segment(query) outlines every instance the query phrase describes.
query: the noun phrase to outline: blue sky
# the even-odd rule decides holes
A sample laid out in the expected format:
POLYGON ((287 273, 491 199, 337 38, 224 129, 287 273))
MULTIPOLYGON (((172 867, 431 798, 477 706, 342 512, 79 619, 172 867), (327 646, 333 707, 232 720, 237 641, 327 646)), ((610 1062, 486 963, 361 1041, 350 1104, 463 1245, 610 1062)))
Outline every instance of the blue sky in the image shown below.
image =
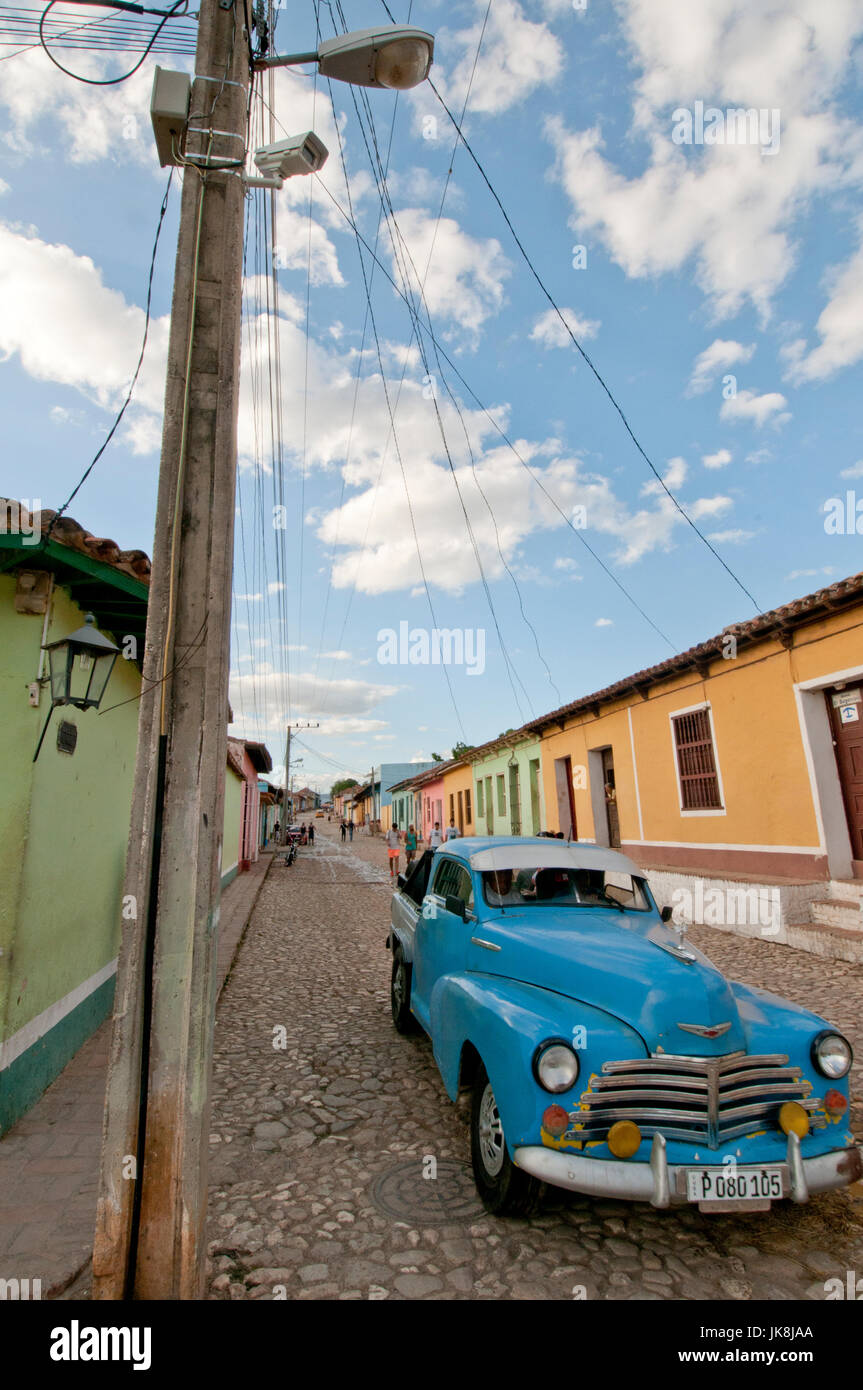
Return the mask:
MULTIPOLYGON (((320 180, 293 179, 278 196, 279 325, 284 456, 283 493, 274 482, 261 276, 263 193, 250 200, 244 357, 232 690, 236 733, 267 740, 279 766, 286 719, 318 721, 297 774, 323 787, 339 772, 448 752, 456 738, 475 743, 668 656, 755 612, 751 601, 672 506, 539 289, 487 189, 429 88, 400 97, 368 93, 380 149, 393 139, 386 181, 396 220, 380 224, 378 256, 399 281, 393 246, 407 249, 423 287, 421 315, 498 428, 443 361, 459 415, 433 356, 419 356, 407 306, 365 258, 398 445, 396 452, 370 328, 356 239, 328 195, 347 207, 337 118, 359 231, 373 244, 382 208, 349 89, 314 76, 281 70, 274 80, 274 114, 289 133, 314 127, 331 151, 320 180), (436 665, 387 665, 378 661, 381 631, 432 627, 410 512, 438 626, 486 634, 483 671, 436 665), (650 625, 581 544, 586 541, 656 626, 650 625), (273 497, 284 495, 288 516, 281 539, 271 525, 273 497)), ((860 569, 860 536, 825 531, 825 502, 849 491, 863 502, 863 434, 858 399, 863 340, 863 135, 860 120, 863 12, 854 0, 589 1, 582 11, 566 0, 414 3, 409 17, 438 36, 433 79, 463 127, 530 258, 670 489, 763 610, 860 569), (677 143, 674 122, 701 102, 723 143, 677 143), (730 108, 762 112, 778 133, 771 151, 754 131, 725 117, 730 108)), ((0 392, 4 427, 1 492, 56 507, 65 500, 113 420, 139 352, 150 250, 167 173, 158 168, 148 115, 152 62, 122 86, 97 89, 63 77, 39 50, 0 62, 0 392)), ((176 177, 157 262, 150 343, 133 403, 118 434, 69 510, 83 526, 128 548, 151 550, 179 185, 176 177)), ((302 51, 315 46, 315 5, 300 1, 277 11, 276 50, 302 51)), ((124 61, 68 51, 62 59, 84 75, 119 74, 124 61)), ((382 21, 382 5, 348 0, 343 9, 351 29, 382 21)), ((319 6, 323 36, 333 33, 328 6, 319 6)))

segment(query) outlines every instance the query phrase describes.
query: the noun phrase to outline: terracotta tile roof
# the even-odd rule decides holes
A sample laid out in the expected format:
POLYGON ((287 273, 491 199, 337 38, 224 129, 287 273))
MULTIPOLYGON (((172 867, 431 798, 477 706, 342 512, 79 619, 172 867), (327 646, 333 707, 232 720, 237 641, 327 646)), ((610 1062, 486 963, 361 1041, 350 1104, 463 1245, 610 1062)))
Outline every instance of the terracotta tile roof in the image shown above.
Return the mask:
POLYGON ((246 775, 243 757, 243 747, 242 742, 228 738, 227 743, 227 763, 238 776, 244 780, 246 775))
POLYGON ((719 634, 662 662, 627 677, 607 687, 580 698, 527 723, 520 732, 538 732, 542 727, 573 716, 596 705, 613 701, 625 695, 646 693, 647 688, 690 669, 704 668, 727 650, 727 638, 734 636, 738 650, 772 638, 790 643, 792 630, 843 608, 863 603, 863 570, 787 604, 744 621, 730 624, 719 634))
POLYGON ((69 547, 126 573, 146 584, 150 581, 151 564, 149 556, 142 550, 122 550, 112 539, 95 537, 70 516, 65 515, 56 520, 58 513, 48 508, 32 514, 15 499, 0 498, 0 516, 5 516, 6 526, 13 524, 29 531, 34 519, 38 521, 44 539, 50 530, 50 540, 69 547))

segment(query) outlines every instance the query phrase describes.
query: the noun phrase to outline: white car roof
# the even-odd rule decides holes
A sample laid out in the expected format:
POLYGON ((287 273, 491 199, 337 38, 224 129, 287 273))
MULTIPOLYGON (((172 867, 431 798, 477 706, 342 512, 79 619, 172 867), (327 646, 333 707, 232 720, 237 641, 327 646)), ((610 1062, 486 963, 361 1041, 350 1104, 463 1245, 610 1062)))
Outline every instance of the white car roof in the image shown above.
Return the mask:
POLYGON ((530 868, 534 867, 553 868, 579 868, 626 872, 636 877, 645 878, 645 871, 633 861, 618 851, 592 844, 563 842, 549 840, 544 844, 532 843, 494 846, 478 850, 469 856, 471 867, 478 871, 530 868))

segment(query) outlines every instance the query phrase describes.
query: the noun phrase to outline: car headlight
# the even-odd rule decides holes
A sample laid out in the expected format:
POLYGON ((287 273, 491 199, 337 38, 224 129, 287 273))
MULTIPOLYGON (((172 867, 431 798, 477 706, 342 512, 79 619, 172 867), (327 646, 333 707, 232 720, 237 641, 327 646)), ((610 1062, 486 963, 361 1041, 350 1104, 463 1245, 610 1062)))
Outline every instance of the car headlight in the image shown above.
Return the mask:
POLYGON ((822 1075, 832 1080, 836 1080, 846 1076, 850 1069, 853 1059, 852 1049, 847 1040, 836 1032, 826 1031, 816 1036, 812 1043, 811 1054, 813 1064, 822 1075))
POLYGON ((562 1039, 548 1039, 536 1049, 533 1059, 533 1072, 538 1083, 547 1091, 553 1093, 561 1093, 570 1089, 575 1083, 579 1074, 579 1063, 576 1055, 569 1043, 562 1039))

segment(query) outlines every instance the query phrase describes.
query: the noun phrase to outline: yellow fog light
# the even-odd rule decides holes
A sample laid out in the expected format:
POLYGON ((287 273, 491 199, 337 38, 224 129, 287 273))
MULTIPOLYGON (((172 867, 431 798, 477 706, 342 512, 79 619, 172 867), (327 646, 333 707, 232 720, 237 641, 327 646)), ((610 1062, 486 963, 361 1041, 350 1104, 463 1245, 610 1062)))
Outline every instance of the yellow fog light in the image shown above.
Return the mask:
POLYGON ((609 1147, 614 1155, 619 1158, 627 1158, 633 1155, 641 1144, 642 1136, 638 1127, 634 1122, 625 1120, 616 1122, 609 1131, 607 1142, 609 1147))
POLYGON ((782 1131, 786 1134, 795 1133, 801 1138, 806 1136, 809 1132, 809 1116, 805 1109, 796 1102, 787 1102, 782 1105, 779 1114, 779 1121, 782 1131))

